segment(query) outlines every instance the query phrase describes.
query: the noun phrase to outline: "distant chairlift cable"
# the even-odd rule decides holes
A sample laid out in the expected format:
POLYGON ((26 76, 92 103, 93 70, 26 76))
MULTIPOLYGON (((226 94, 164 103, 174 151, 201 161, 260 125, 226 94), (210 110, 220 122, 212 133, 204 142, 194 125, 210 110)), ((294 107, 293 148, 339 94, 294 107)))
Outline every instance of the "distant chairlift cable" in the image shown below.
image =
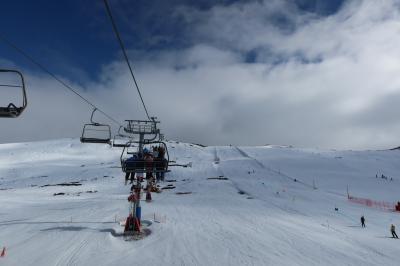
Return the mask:
POLYGON ((0 40, 1 40, 5 43, 23 56, 31 62, 49 75, 61 84, 66 88, 82 99, 85 102, 92 107, 96 109, 106 117, 121 127, 121 123, 100 109, 87 99, 80 94, 74 89, 69 85, 63 81, 45 67, 24 51, 18 47, 13 43, 4 37, 4 36, 0 35, 0 40))
POLYGON ((17 85, 12 85, 4 84, 0 84, 0 87, 11 87, 16 88, 20 88, 23 86, 17 85))
POLYGON ((130 73, 132 77, 138 93, 144 108, 146 115, 149 120, 153 120, 150 117, 145 104, 141 93, 135 77, 130 63, 129 59, 127 55, 126 50, 120 35, 113 17, 111 11, 110 7, 107 0, 104 0, 104 2, 106 9, 108 15, 111 21, 113 28, 115 34, 117 38, 122 51, 130 71, 130 73))

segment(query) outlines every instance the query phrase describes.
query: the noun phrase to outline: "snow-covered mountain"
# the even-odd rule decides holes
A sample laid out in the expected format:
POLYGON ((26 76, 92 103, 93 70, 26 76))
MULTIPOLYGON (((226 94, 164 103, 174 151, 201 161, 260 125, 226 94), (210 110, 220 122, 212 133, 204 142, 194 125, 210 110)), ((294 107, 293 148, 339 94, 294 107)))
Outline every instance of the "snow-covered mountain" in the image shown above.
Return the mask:
POLYGON ((124 185, 124 176, 119 167, 121 149, 97 144, 81 144, 78 140, 65 139, 52 141, 0 145, 0 252, 6 247, 5 257, 0 257, 0 265, 399 265, 400 241, 390 238, 389 226, 394 223, 400 231, 400 214, 390 210, 400 198, 400 150, 374 151, 343 151, 307 149, 279 146, 247 147, 203 147, 191 144, 168 141, 169 157, 178 164, 192 163, 192 167, 172 167, 161 187, 173 185, 174 189, 165 189, 161 194, 153 194, 153 202, 142 202, 142 215, 151 234, 138 241, 126 241, 117 235, 124 230, 119 223, 128 213, 127 197, 131 187, 124 185), (360 226, 361 214, 366 217, 366 229, 360 226), (348 199, 347 190, 352 198, 348 199))

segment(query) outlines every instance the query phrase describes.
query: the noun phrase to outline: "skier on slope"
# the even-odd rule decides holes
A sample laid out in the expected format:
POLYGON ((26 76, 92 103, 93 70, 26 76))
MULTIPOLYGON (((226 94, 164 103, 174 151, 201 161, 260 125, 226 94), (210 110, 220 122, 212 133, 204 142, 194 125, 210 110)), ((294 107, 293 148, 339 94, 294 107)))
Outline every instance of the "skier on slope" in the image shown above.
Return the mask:
POLYGON ((395 227, 392 223, 391 226, 390 230, 392 234, 393 239, 394 238, 398 238, 398 237, 395 231, 395 227))
POLYGON ((365 220, 364 216, 361 216, 361 223, 362 227, 365 227, 365 220))

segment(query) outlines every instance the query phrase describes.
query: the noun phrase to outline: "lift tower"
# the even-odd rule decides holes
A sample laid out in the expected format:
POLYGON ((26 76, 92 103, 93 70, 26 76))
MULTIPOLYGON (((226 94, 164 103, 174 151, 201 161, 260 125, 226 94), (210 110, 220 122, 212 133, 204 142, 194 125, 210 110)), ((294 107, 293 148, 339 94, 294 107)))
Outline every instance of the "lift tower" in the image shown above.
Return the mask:
MULTIPOLYGON (((161 170, 155 162, 149 164, 144 160, 143 155, 144 145, 153 143, 159 137, 160 131, 156 126, 161 122, 156 121, 156 117, 151 117, 151 120, 125 120, 128 125, 123 130, 131 135, 138 135, 140 139, 136 142, 138 146, 136 154, 138 159, 133 162, 129 163, 127 159, 123 159, 124 153, 130 154, 134 155, 136 153, 130 153, 128 149, 133 141, 128 142, 123 149, 121 156, 121 165, 124 172, 128 174, 134 174, 147 172, 148 169, 157 170, 155 169, 161 170)), ((132 205, 131 212, 127 219, 125 229, 125 233, 136 232, 140 232, 141 214, 140 198, 141 190, 141 180, 137 175, 136 180, 136 184, 134 187, 134 193, 128 199, 132 205)), ((148 181, 147 189, 149 194, 150 185, 148 181)))

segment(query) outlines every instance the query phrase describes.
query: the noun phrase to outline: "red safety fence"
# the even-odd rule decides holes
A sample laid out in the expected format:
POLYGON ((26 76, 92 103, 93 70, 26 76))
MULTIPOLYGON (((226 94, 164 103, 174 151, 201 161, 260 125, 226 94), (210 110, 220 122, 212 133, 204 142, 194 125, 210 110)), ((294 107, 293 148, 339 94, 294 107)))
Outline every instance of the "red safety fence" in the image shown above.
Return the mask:
POLYGON ((348 196, 348 200, 351 202, 364 205, 369 207, 376 208, 387 211, 400 211, 400 204, 398 201, 397 205, 391 202, 377 201, 365 198, 360 198, 352 196, 348 196))

